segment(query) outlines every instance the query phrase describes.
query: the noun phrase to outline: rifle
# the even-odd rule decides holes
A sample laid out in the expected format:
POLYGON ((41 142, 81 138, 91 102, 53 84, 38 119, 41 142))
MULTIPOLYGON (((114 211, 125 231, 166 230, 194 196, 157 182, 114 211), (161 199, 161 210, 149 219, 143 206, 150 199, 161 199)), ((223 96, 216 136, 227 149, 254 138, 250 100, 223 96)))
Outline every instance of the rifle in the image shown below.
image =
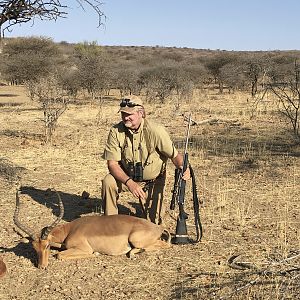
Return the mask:
POLYGON ((187 231, 186 222, 188 218, 188 214, 184 211, 184 201, 185 195, 186 181, 182 177, 184 173, 187 169, 189 167, 191 173, 193 189, 194 214, 195 218, 195 224, 197 235, 196 241, 194 242, 199 242, 202 236, 202 226, 200 221, 199 208, 199 203, 197 194, 197 190, 194 172, 188 160, 188 150, 187 152, 189 137, 191 123, 196 124, 191 118, 191 113, 188 118, 188 123, 186 135, 184 155, 183 156, 183 167, 175 169, 175 177, 174 184, 170 209, 173 210, 175 209, 175 203, 177 202, 179 209, 179 214, 177 218, 176 232, 175 236, 172 240, 172 243, 177 244, 185 244, 190 242, 187 231))

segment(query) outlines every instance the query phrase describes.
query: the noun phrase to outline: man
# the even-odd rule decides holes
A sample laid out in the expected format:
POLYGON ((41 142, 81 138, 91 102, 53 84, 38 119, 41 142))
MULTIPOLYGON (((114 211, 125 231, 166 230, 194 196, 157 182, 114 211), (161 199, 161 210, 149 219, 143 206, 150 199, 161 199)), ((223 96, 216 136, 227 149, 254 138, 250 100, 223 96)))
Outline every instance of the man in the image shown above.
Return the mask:
MULTIPOLYGON (((145 118, 145 111, 142 100, 134 94, 123 98, 120 103, 120 110, 122 121, 112 127, 109 133, 103 156, 107 162, 109 173, 102 181, 102 198, 104 207, 104 211, 106 215, 118 214, 117 201, 121 192, 129 191, 141 202, 144 215, 154 223, 161 224, 164 213, 163 193, 166 176, 166 164, 168 159, 171 159, 176 168, 182 168, 183 162, 183 158, 174 147, 169 135, 163 126, 154 124, 145 118)), ((183 175, 183 179, 186 180, 191 177, 188 169, 183 175)))

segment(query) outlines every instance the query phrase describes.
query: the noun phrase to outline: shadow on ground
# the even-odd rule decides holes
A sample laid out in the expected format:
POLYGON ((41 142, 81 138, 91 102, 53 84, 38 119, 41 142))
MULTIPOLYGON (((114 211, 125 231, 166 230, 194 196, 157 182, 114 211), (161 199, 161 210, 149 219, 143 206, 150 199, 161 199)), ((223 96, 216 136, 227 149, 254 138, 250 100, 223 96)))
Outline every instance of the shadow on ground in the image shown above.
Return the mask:
MULTIPOLYGON (((64 213, 63 220, 69 222, 83 215, 88 214, 94 212, 101 212, 101 208, 102 204, 100 198, 94 198, 79 196, 75 194, 66 193, 61 191, 57 191, 61 197, 64 207, 64 213)), ((31 186, 24 186, 20 188, 20 194, 25 194, 31 197, 35 201, 40 204, 44 205, 52 210, 54 215, 58 217, 59 213, 58 198, 56 192, 53 190, 48 189, 44 190, 35 188, 31 186)))
POLYGON ((37 258, 35 252, 31 243, 27 242, 28 243, 20 242, 15 246, 10 248, 2 247, 0 247, 0 251, 2 252, 9 253, 13 253, 17 256, 20 257, 24 257, 24 258, 29 260, 30 261, 36 266, 37 266, 37 258))
MULTIPOLYGON (((79 217, 92 213, 96 213, 103 214, 103 204, 101 198, 93 198, 80 196, 75 194, 71 194, 60 191, 57 191, 61 197, 64 207, 64 213, 63 220, 69 222, 79 217)), ((28 195, 31 198, 38 203, 44 205, 52 210, 54 215, 57 216, 59 215, 59 211, 58 198, 55 190, 48 189, 44 190, 35 188, 31 186, 22 186, 19 191, 21 195, 24 194, 28 195)), ((143 212, 141 207, 139 203, 135 202, 128 201, 128 203, 132 208, 132 209, 123 205, 119 204, 118 205, 119 214, 132 215, 139 217, 143 217, 143 212)))

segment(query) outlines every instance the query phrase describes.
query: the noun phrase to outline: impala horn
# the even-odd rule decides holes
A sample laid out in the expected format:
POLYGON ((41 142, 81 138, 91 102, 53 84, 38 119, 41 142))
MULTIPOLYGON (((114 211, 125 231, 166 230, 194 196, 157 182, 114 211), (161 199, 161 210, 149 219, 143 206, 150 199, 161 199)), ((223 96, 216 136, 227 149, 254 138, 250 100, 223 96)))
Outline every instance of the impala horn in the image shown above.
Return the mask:
POLYGON ((19 195, 19 191, 17 188, 16 195, 16 206, 13 218, 13 220, 16 226, 24 232, 31 237, 32 240, 36 240, 36 237, 33 230, 20 222, 18 216, 19 218, 20 202, 19 195))
POLYGON ((59 204, 60 213, 56 220, 50 225, 46 227, 42 230, 41 237, 42 240, 46 240, 49 234, 55 226, 57 226, 63 217, 64 213, 64 208, 62 200, 58 192, 55 189, 55 192, 57 195, 58 196, 59 204))

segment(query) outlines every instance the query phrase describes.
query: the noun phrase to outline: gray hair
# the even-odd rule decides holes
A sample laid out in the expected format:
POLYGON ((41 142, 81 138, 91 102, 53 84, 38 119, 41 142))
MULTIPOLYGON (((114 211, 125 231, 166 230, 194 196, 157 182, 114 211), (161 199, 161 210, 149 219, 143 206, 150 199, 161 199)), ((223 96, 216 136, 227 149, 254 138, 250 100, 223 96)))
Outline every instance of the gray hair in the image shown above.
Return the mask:
POLYGON ((142 117, 145 118, 146 116, 145 108, 142 106, 141 105, 138 109, 138 111, 142 113, 142 117))

